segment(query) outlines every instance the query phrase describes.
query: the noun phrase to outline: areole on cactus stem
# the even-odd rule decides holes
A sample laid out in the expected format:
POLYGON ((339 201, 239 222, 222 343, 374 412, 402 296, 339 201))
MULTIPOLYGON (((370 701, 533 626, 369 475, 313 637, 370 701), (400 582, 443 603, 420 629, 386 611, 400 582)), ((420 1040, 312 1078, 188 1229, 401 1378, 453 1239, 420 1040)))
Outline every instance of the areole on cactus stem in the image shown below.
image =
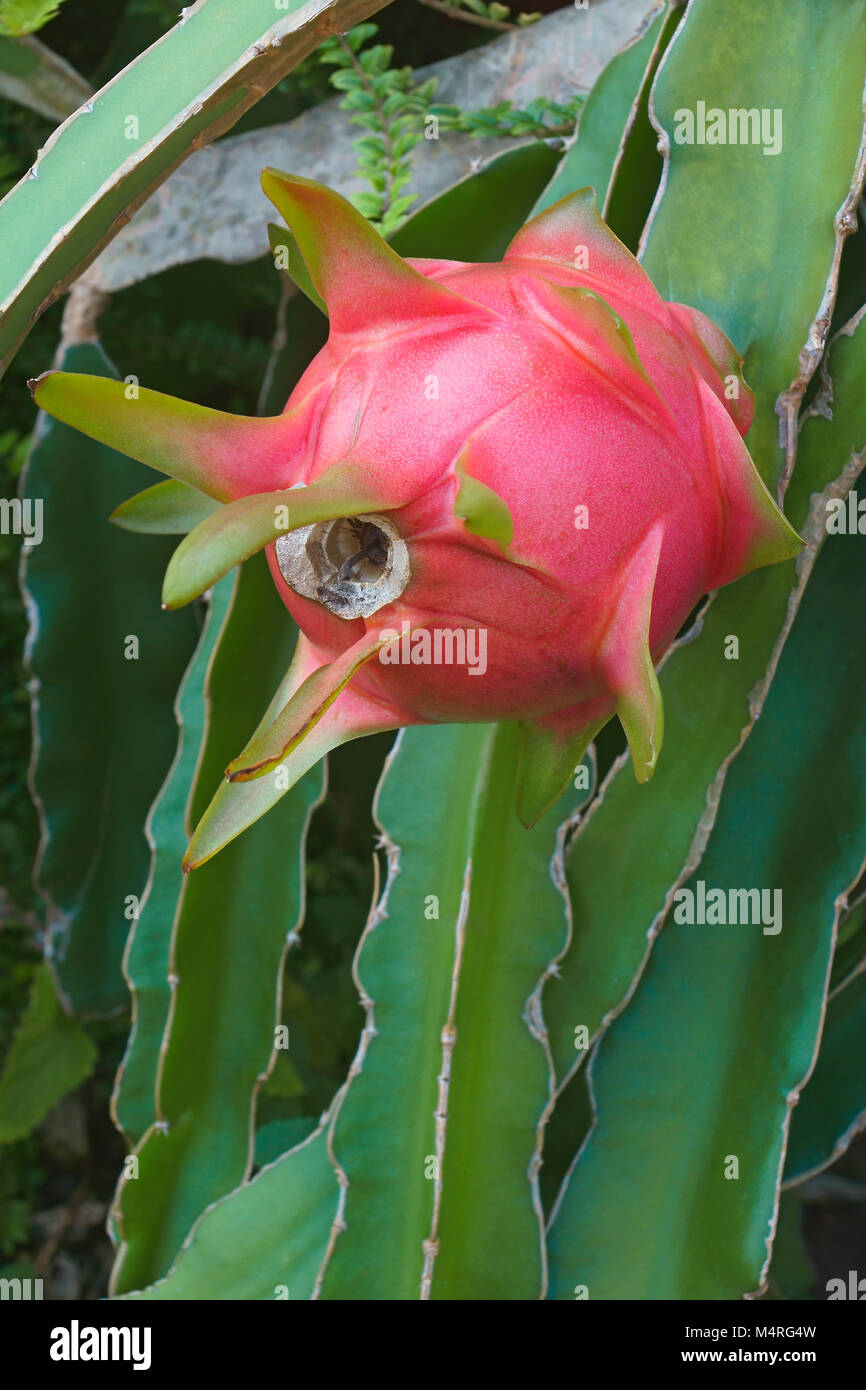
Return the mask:
POLYGON ((330 318, 330 335, 277 418, 246 418, 192 405, 108 379, 49 371, 30 385, 41 409, 172 477, 121 506, 113 518, 130 529, 151 529, 155 505, 169 531, 172 512, 203 517, 175 551, 165 576, 164 604, 173 608, 194 599, 243 559, 264 548, 280 595, 301 629, 293 666, 247 747, 238 754, 190 846, 186 868, 202 863, 258 816, 329 749, 356 736, 418 723, 518 720, 522 732, 516 811, 529 826, 563 793, 591 739, 615 713, 624 725, 638 781, 650 778, 660 752, 664 719, 655 666, 702 595, 758 567, 796 555, 802 544, 768 493, 743 443, 754 406, 736 351, 717 327, 698 311, 664 301, 636 260, 599 218, 592 189, 580 189, 525 225, 495 265, 400 258, 347 201, 315 182, 266 169, 262 186, 283 216, 330 318))

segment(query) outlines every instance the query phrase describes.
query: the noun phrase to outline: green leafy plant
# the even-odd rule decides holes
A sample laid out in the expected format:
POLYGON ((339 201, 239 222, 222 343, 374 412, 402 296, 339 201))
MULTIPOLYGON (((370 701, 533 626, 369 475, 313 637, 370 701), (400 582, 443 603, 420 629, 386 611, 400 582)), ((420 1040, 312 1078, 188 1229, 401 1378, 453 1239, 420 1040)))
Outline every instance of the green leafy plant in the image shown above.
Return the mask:
POLYGON ((387 235, 398 228, 416 197, 404 191, 412 179, 408 153, 423 140, 423 114, 436 89, 435 79, 423 84, 415 84, 411 67, 391 68, 392 45, 363 46, 379 32, 375 24, 359 25, 345 35, 324 41, 319 50, 319 60, 338 69, 330 76, 333 87, 345 93, 341 104, 343 109, 352 112, 351 121, 370 133, 353 143, 359 157, 358 169, 373 191, 355 197, 355 205, 387 235))
POLYGON ((20 37, 34 33, 56 17, 64 0, 0 0, 0 34, 10 37, 20 37))
MULTIPOLYGON (((351 114, 351 122, 369 133, 355 141, 359 173, 373 191, 356 195, 353 203, 387 237, 401 226, 418 196, 406 190, 412 181, 411 151, 425 140, 457 132, 477 137, 545 139, 572 135, 581 103, 579 96, 564 106, 539 96, 522 111, 508 101, 474 111, 461 111, 458 106, 435 103, 436 77, 417 84, 412 67, 392 68, 393 45, 368 43, 379 33, 376 24, 362 24, 343 35, 323 41, 317 53, 318 61, 336 68, 330 79, 333 86, 345 94, 340 106, 351 114)), ((481 11, 487 8, 478 0, 481 11)))
POLYGON ((444 14, 485 28, 507 32, 511 29, 525 27, 541 19, 541 12, 519 12, 513 19, 510 7, 501 3, 497 0, 479 0, 421 0, 422 3, 444 14))
POLYGON ((64 1013, 58 1001, 50 970, 44 965, 34 977, 28 1006, 9 1048, 0 1078, 0 1145, 28 1134, 58 1100, 82 1081, 92 1071, 97 1050, 81 1027, 64 1013))

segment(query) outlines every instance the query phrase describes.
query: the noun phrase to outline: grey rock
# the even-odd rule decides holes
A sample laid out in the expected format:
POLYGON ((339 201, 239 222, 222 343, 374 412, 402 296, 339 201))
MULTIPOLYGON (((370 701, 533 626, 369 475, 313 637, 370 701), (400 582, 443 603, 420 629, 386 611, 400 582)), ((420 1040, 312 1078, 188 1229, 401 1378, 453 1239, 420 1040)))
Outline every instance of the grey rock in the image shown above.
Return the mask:
MULTIPOLYGON (((235 264, 256 259, 268 252, 266 225, 276 213, 259 188, 260 169, 269 165, 324 182, 347 196, 365 186, 357 180, 352 142, 359 134, 335 97, 289 123, 226 138, 193 154, 154 194, 81 277, 81 286, 111 293, 175 266, 206 257, 235 264)), ((589 90, 600 71, 658 7, 659 0, 592 0, 587 10, 567 7, 526 28, 511 32, 467 53, 417 70, 418 79, 438 78, 437 100, 471 109, 509 100, 521 106, 540 94, 560 103, 589 90)), ((454 135, 423 142, 413 153, 413 190, 423 203, 471 171, 478 163, 520 141, 490 141, 454 135)))

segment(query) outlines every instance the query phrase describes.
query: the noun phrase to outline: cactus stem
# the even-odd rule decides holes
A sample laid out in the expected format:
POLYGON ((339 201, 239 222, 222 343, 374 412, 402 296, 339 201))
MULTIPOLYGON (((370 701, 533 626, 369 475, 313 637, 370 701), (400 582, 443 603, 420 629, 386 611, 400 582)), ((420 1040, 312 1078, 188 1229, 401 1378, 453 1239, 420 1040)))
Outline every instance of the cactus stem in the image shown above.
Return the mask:
POLYGON ((448 1016, 441 1032, 442 1057, 438 1083, 437 1107, 434 1114, 436 1169, 434 1179, 433 1206, 430 1233, 422 1243, 423 1263, 419 1300, 429 1302, 436 1258, 439 1252, 439 1220, 441 1207, 448 1113, 448 1102, 453 1055, 457 1037, 456 1020, 459 985, 465 947, 466 927, 469 913, 472 875, 472 857, 466 861, 460 905, 455 926, 455 948, 448 1016))

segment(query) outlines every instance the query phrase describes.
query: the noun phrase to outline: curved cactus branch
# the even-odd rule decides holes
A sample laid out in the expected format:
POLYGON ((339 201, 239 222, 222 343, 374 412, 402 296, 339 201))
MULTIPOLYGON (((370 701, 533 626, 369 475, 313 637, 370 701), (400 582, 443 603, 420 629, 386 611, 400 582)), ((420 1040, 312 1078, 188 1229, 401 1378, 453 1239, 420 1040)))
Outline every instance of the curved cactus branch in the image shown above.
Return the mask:
POLYGON ((381 0, 288 0, 286 9, 270 0, 198 0, 182 12, 181 21, 69 117, 50 137, 27 176, 0 202, 0 236, 5 248, 0 284, 0 367, 2 371, 40 313, 59 296, 146 199, 188 155, 230 129, 242 115, 295 67, 326 35, 349 27, 381 7, 381 0))

